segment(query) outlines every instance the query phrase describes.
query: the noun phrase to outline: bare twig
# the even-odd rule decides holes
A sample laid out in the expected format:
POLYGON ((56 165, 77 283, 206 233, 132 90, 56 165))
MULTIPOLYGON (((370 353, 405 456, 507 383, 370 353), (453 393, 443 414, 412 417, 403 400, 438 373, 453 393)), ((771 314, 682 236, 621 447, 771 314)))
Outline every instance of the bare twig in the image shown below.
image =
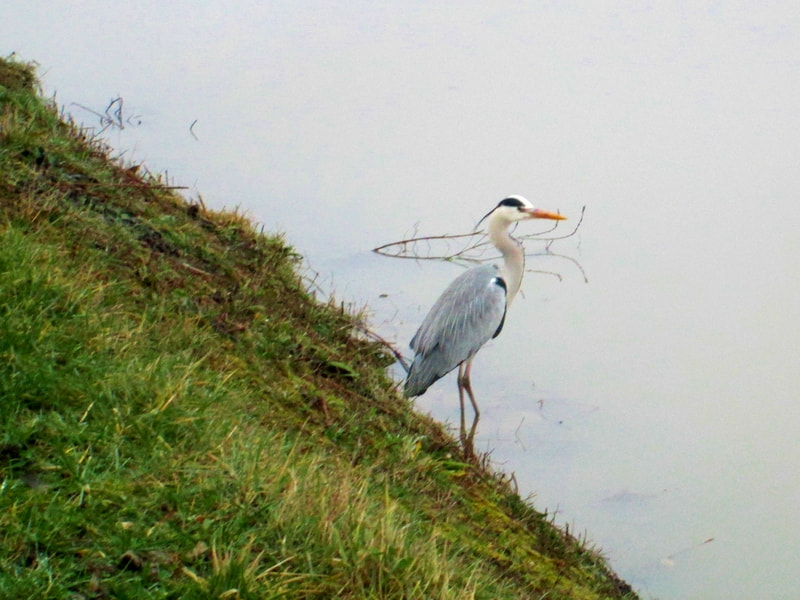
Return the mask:
POLYGON ((96 116, 100 120, 101 129, 96 135, 102 134, 106 129, 111 128, 124 129, 126 124, 133 126, 142 125, 138 115, 131 114, 126 117, 124 115, 124 100, 120 95, 110 101, 103 113, 101 113, 79 103, 74 102, 70 105, 76 106, 96 116))
POLYGON ((362 325, 359 329, 361 330, 363 334, 377 342, 386 348, 397 360, 406 372, 408 374, 410 367, 401 353, 395 348, 393 344, 378 334, 367 327, 362 325))
MULTIPOLYGON (((585 215, 586 206, 584 205, 581 209, 581 213, 579 219, 571 232, 565 235, 548 238, 535 238, 538 240, 542 240, 546 239, 550 242, 547 247, 549 248, 550 244, 554 241, 568 238, 573 236, 576 234, 582 223, 585 215)), ((522 239, 526 239, 526 236, 521 236, 522 239)))
POLYGON ((426 242, 430 248, 430 242, 437 240, 453 240, 463 238, 472 238, 485 235, 481 232, 473 232, 473 233, 453 235, 449 234, 434 236, 428 236, 411 238, 393 242, 374 248, 372 251, 387 257, 420 260, 451 260, 461 254, 470 249, 477 247, 478 244, 471 245, 460 251, 454 254, 444 255, 430 255, 424 256, 417 254, 406 254, 408 246, 426 242))
MULTIPOLYGON (((484 231, 463 234, 449 234, 408 238, 376 247, 372 251, 387 257, 420 260, 434 260, 461 261, 469 263, 482 262, 495 259, 499 256, 494 252, 487 254, 487 250, 492 248, 484 231), (443 245, 441 252, 433 249, 438 245, 443 245)), ((527 242, 545 242, 544 251, 527 252, 526 256, 532 257, 544 254, 569 260, 581 271, 584 281, 588 282, 585 272, 576 259, 571 257, 552 253, 550 249, 554 242, 572 237, 577 233, 583 221, 586 207, 583 206, 578 221, 570 232, 559 236, 542 237, 543 235, 551 233, 558 227, 558 223, 544 231, 519 236, 520 240, 527 242)), ((561 278, 559 274, 543 271, 553 275, 561 278)))
POLYGON ((123 102, 122 96, 111 100, 105 110, 106 119, 120 129, 124 129, 124 125, 122 116, 123 102))

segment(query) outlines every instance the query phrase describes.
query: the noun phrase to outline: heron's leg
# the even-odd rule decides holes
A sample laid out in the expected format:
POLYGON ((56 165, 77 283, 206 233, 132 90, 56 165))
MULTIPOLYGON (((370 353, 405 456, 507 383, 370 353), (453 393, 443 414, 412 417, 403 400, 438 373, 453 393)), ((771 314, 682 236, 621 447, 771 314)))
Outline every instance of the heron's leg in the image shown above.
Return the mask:
POLYGON ((463 379, 464 363, 461 363, 458 368, 457 380, 460 405, 460 440, 463 448, 465 447, 466 439, 465 412, 463 379))
POLYGON ((470 457, 474 456, 474 450, 473 441, 477 426, 480 416, 480 412, 471 387, 470 374, 472 362, 470 358, 466 363, 462 379, 462 385, 468 395, 474 411, 474 419, 467 437, 467 448, 465 448, 466 452, 470 457))

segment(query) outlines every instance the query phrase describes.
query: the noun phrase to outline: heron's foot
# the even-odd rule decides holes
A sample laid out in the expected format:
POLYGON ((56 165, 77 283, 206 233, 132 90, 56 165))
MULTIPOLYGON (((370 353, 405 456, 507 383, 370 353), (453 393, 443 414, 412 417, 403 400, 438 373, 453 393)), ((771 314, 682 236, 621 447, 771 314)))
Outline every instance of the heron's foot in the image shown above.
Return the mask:
POLYGON ((470 462, 476 462, 477 458, 474 448, 474 428, 469 435, 466 435, 464 431, 460 437, 461 447, 464 460, 470 462))
POLYGON ((466 443, 462 444, 462 449, 464 460, 470 462, 475 462, 476 458, 477 458, 474 451, 474 447, 471 442, 467 441, 466 443))

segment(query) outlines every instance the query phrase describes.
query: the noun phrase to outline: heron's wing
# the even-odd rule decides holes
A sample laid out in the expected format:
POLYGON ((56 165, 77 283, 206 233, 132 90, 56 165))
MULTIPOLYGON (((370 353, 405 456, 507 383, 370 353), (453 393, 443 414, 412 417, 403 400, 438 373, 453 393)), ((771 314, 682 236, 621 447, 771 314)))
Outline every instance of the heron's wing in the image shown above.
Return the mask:
POLYGON ((492 265, 485 265, 468 270, 455 279, 434 304, 410 343, 416 354, 406 382, 405 392, 408 397, 421 394, 435 381, 475 354, 486 342, 499 333, 504 320, 506 305, 506 292, 505 283, 500 277, 497 268, 492 265))

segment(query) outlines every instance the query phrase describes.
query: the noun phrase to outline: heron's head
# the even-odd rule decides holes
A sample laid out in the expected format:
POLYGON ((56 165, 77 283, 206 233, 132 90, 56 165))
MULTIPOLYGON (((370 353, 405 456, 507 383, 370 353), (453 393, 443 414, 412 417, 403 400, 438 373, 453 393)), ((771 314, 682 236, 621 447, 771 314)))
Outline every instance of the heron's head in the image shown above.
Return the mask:
POLYGON ((524 197, 518 195, 514 195, 501 200, 496 207, 481 219, 476 227, 476 230, 484 220, 488 219, 503 222, 507 225, 519 221, 531 219, 540 219, 563 220, 567 218, 559 214, 536 208, 524 197))

